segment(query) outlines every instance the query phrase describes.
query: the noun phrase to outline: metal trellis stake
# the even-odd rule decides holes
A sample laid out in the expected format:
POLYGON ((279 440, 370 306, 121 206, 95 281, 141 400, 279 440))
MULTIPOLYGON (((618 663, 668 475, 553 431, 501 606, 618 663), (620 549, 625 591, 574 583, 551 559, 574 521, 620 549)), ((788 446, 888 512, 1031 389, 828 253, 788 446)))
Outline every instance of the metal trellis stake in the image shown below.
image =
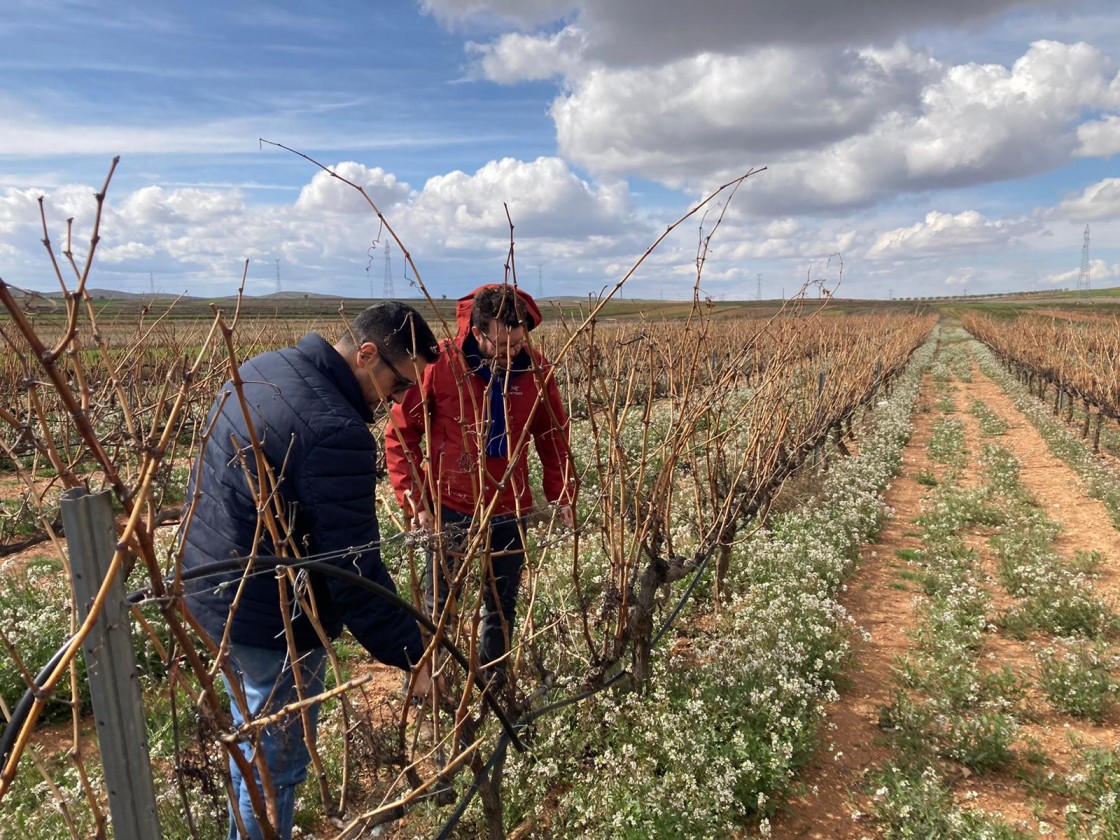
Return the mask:
MULTIPOLYGON (((144 712, 123 582, 118 574, 112 582, 103 608, 83 646, 114 833, 118 840, 159 840, 162 835, 159 826, 144 712)), ((117 538, 109 490, 92 495, 81 487, 68 489, 62 496, 61 515, 68 544, 80 621, 85 619, 105 577, 116 550, 117 538)))
MULTIPOLYGON (((812 455, 812 467, 814 473, 824 470, 824 452, 823 445, 819 444, 814 449, 812 455)), ((821 399, 824 391, 826 379, 826 371, 819 371, 817 395, 818 402, 817 417, 818 424, 823 416, 823 408, 820 404, 821 399)), ((827 441, 827 431, 824 440, 827 441)))

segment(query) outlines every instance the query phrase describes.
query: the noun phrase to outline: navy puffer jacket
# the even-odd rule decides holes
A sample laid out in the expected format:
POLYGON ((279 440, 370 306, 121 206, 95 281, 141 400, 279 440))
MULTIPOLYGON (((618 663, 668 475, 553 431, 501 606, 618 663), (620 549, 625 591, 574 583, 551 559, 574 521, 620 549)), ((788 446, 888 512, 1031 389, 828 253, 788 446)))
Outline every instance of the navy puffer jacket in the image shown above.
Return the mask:
MULTIPOLYGON (((376 444, 367 424, 374 420, 353 372, 333 347, 318 334, 308 334, 295 347, 265 353, 246 362, 240 369, 246 401, 269 464, 279 479, 279 488, 301 557, 358 548, 330 562, 396 591, 376 546, 380 536, 375 514, 376 444)), ((193 468, 186 503, 199 496, 184 538, 184 569, 251 553, 257 526, 257 498, 244 473, 245 465, 256 474, 242 407, 231 383, 226 383, 210 413, 210 438, 193 468)), ((417 661, 422 651, 417 624, 408 614, 371 593, 338 579, 311 572, 309 577, 323 630, 333 639, 345 626, 374 657, 402 669, 417 661)), ((247 579, 229 635, 234 643, 277 649, 286 648, 277 581, 270 570, 247 579)), ((186 583, 187 607, 213 638, 221 639, 241 575, 235 574, 186 583)), ((298 650, 307 650, 321 645, 308 618, 293 605, 292 623, 298 650)), ((276 552, 265 532, 256 550, 262 557, 276 552)))

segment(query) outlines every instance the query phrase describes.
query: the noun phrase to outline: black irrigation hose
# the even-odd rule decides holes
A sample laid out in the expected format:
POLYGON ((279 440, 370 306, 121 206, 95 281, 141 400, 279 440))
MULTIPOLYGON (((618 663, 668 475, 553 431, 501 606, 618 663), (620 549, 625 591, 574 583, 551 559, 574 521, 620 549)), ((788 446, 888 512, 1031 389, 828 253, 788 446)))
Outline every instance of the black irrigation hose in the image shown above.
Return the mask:
MULTIPOLYGON (((508 735, 504 731, 494 751, 461 799, 455 810, 450 816, 437 836, 436 840, 447 840, 480 788, 481 778, 487 774, 504 754, 509 742, 508 735)), ((629 672, 623 670, 617 672, 600 686, 543 706, 527 713, 514 724, 518 728, 526 727, 532 721, 565 707, 583 701, 608 688, 626 676, 629 672)), ((672 611, 651 641, 651 647, 656 645, 671 627, 690 598, 706 568, 713 551, 711 549, 705 553, 691 580, 672 611)))
MULTIPOLYGON (((504 753, 508 742, 506 733, 503 733, 494 751, 483 767, 483 772, 478 774, 437 837, 437 840, 447 840, 479 789, 481 776, 488 772, 504 753)), ((613 685, 625 676, 628 671, 619 671, 602 685, 552 703, 531 711, 519 719, 514 726, 522 728, 540 717, 589 698, 613 685)), ((701 578, 714 551, 713 545, 704 554, 692 578, 671 612, 651 641, 651 648, 657 645, 674 623, 692 595, 701 578)))
MULTIPOLYGON (((14 745, 15 736, 21 729, 28 716, 39 691, 38 686, 45 682, 58 665, 73 639, 70 635, 35 678, 33 687, 28 687, 15 707, 0 739, 0 768, 6 765, 10 752, 14 745)), ((129 604, 134 605, 142 601, 149 591, 142 590, 130 594, 125 598, 129 604)))
MULTIPOLYGON (((504 754, 509 743, 509 736, 503 732, 494 751, 461 799, 455 810, 450 816, 437 836, 435 840, 448 840, 451 831, 456 827, 481 785, 481 780, 493 767, 504 754)), ((617 672, 602 685, 579 693, 531 711, 518 720, 515 726, 524 727, 534 720, 559 709, 578 703, 608 688, 625 677, 630 672, 622 670, 617 672)))
POLYGON ((35 678, 35 688, 30 687, 26 690, 13 710, 9 721, 0 740, 0 767, 6 766, 9 754, 14 746, 15 736, 20 731, 29 714, 38 692, 38 685, 46 681, 61 660, 73 637, 69 637, 64 644, 52 657, 35 678))
MULTIPOLYGON (((483 767, 482 772, 478 774, 437 836, 437 840, 447 840, 480 788, 482 777, 489 772, 505 752, 507 745, 507 735, 503 733, 494 751, 483 767)), ((529 712, 519 719, 516 726, 523 727, 536 719, 559 709, 582 701, 604 690, 623 678, 628 672, 624 670, 616 673, 602 685, 552 703, 529 712)), ((671 612, 651 641, 651 647, 656 645, 675 622, 698 584, 714 551, 713 545, 704 554, 692 578, 671 612)), ((888 372, 860 404, 871 401, 881 387, 886 387, 905 364, 898 369, 888 372)))
MULTIPOLYGON (((516 730, 545 715, 584 700, 612 686, 629 672, 619 671, 600 686, 530 711, 515 723, 511 722, 489 692, 484 692, 484 697, 501 723, 504 731, 494 752, 483 767, 483 774, 489 771, 504 753, 511 741, 520 752, 526 749, 516 735, 516 730)), ((375 593, 405 610, 434 634, 436 627, 432 621, 411 604, 383 587, 350 571, 315 561, 297 562, 300 568, 311 568, 354 583, 375 593)), ((16 736, 30 712, 37 693, 36 689, 28 688, 17 705, 0 741, 0 766, 6 763, 16 736)), ((706 568, 711 552, 707 552, 685 591, 651 643, 655 645, 670 628, 691 596, 706 568)), ((244 571, 244 560, 235 559, 207 564, 183 573, 182 579, 186 581, 234 571, 244 571)), ((477 793, 482 774, 475 779, 440 833, 439 838, 448 837, 477 793)), ((36 677, 36 685, 46 681, 61 659, 72 639, 68 639, 36 677)), ((294 565, 292 558, 257 557, 253 563, 266 569, 294 565)), ((469 662, 453 643, 443 637, 442 644, 465 670, 469 672, 469 662)), ((148 589, 130 593, 126 600, 131 604, 140 603, 148 594, 148 589)))
POLYGON ((687 602, 690 598, 702 575, 714 550, 714 546, 710 546, 701 561, 698 565, 691 581, 671 613, 651 641, 651 648, 657 645, 672 625, 687 602))
MULTIPOLYGON (((28 687, 15 707, 0 739, 0 768, 6 765, 17 733, 21 730, 40 691, 39 686, 47 680, 55 669, 73 640, 74 636, 68 636, 61 646, 35 678, 34 685, 28 687)), ((125 600, 132 606, 144 601, 149 592, 147 588, 129 594, 125 600)))
MULTIPOLYGON (((358 574, 331 564, 318 561, 303 561, 293 558, 259 557, 253 558, 253 565, 265 568, 288 567, 306 568, 350 582, 375 594, 406 612, 435 636, 438 626, 426 615, 411 603, 390 590, 358 574)), ((526 751, 508 717, 490 691, 485 690, 487 684, 480 675, 476 675, 476 686, 482 691, 483 699, 495 714, 506 733, 519 751, 526 751)), ((212 563, 183 573, 182 577, 184 581, 199 577, 209 576, 229 571, 244 571, 246 561, 240 558, 212 563)), ((444 634, 440 634, 440 643, 462 668, 466 674, 471 670, 469 660, 444 634)))
MULTIPOLYGON (((352 583, 374 593, 405 611, 434 635, 438 628, 429 617, 392 591, 358 574, 325 562, 276 557, 254 557, 253 566, 265 569, 281 567, 308 568, 352 583)), ((38 686, 49 678, 73 640, 70 635, 36 677, 34 686, 29 686, 14 709, 0 740, 0 767, 5 766, 17 736, 27 719, 39 692, 38 686)), ((509 739, 520 752, 526 750, 508 717, 486 686, 481 676, 476 676, 476 684, 482 692, 483 699, 495 714, 504 730, 503 737, 509 739)), ((247 560, 240 558, 210 563, 182 573, 182 580, 187 581, 245 569, 247 560)), ((463 669, 468 674, 470 669, 469 660, 451 641, 441 634, 440 643, 463 669)), ((133 605, 145 600, 150 591, 146 589, 128 594, 126 601, 133 605)))
POLYGON ((507 742, 507 735, 503 733, 496 748, 479 773, 477 773, 470 787, 461 799, 458 805, 437 836, 435 840, 448 840, 450 833, 456 827, 481 785, 481 779, 489 774, 496 763, 505 753, 507 742))

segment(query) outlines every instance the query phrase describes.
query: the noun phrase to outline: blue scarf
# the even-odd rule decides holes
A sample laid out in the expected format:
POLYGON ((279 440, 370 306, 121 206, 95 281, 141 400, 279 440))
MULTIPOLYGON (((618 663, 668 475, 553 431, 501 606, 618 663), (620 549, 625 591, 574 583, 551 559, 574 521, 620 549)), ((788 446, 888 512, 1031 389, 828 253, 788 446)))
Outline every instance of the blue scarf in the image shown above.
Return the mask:
POLYGON ((505 395, 502 387, 506 377, 507 372, 503 370, 496 370, 487 364, 483 364, 475 371, 487 384, 486 393, 489 399, 490 409, 490 423, 486 446, 487 457, 508 457, 508 442, 505 395))
POLYGON ((472 334, 468 334, 463 342, 462 348, 471 370, 486 383, 485 393, 489 401, 490 409, 490 422, 486 444, 486 456, 491 457, 508 457, 509 449, 509 440, 507 426, 505 393, 503 387, 507 375, 514 376, 516 372, 496 369, 487 361, 483 359, 477 343, 472 334))

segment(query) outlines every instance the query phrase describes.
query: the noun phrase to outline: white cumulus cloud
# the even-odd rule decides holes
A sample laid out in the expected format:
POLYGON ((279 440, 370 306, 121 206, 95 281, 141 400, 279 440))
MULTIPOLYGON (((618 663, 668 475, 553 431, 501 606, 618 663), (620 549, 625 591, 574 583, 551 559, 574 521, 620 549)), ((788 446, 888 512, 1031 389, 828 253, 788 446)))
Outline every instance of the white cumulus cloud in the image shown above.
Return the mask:
POLYGON ((559 158, 543 157, 530 162, 508 158, 488 163, 473 174, 457 171, 429 179, 413 204, 408 216, 413 222, 442 231, 444 235, 457 241, 482 236, 508 240, 507 204, 518 237, 586 237, 618 234, 632 223, 628 189, 620 182, 596 186, 581 179, 559 158))
POLYGON ((112 264, 125 263, 136 260, 145 260, 154 257, 158 252, 156 247, 150 243, 131 241, 117 245, 101 248, 97 251, 97 261, 112 264))
POLYGON ((199 222, 218 216, 238 214, 244 210, 244 198, 239 190, 216 190, 189 188, 166 190, 159 186, 149 186, 136 191, 126 197, 120 207, 119 213, 127 224, 169 224, 199 222))
POLYGON ((808 211, 866 205, 906 192, 967 186, 1038 175, 1068 161, 1077 145, 1076 124, 1082 113, 1112 104, 1116 87, 1114 63, 1090 45, 1037 42, 1010 69, 996 64, 971 64, 948 67, 921 91, 919 107, 887 109, 867 131, 857 132, 819 150, 796 149, 775 161, 747 198, 748 205, 759 213, 808 211))
MULTIPOLYGON (((370 213, 371 209, 368 203, 354 187, 324 171, 319 171, 313 177, 310 183, 304 186, 296 203, 297 210, 308 212, 322 211, 336 213, 370 213)), ((384 211, 409 200, 412 195, 410 187, 379 167, 370 168, 353 161, 345 161, 332 168, 337 175, 362 188, 370 198, 384 211)))
POLYGON ((1104 118, 1083 123, 1077 128, 1077 134, 1080 146, 1076 151, 1076 155, 1084 157, 1109 157, 1120 153, 1120 115, 1112 114, 1104 118))
POLYGON ((935 254, 982 252, 1005 247, 1015 237, 1032 231, 1038 225, 1028 220, 991 220, 976 211, 965 211, 954 215, 933 211, 926 215, 924 221, 908 227, 900 228, 880 234, 868 251, 868 258, 918 258, 935 254))
POLYGON ((580 72, 586 40, 581 30, 573 27, 566 27, 556 34, 542 36, 519 33, 506 33, 493 42, 485 44, 474 43, 468 44, 468 51, 478 56, 482 73, 489 80, 504 84, 526 81, 546 80, 558 76, 573 76, 580 72))
POLYGON ((1061 202, 1050 215, 1067 218, 1074 221, 1089 221, 1120 218, 1120 178, 1107 178, 1087 187, 1080 195, 1061 202))
POLYGON ((975 282, 975 271, 971 269, 967 269, 947 275, 944 281, 945 286, 961 288, 966 287, 975 282))
MULTIPOLYGON (((1120 264, 1112 264, 1100 259, 1094 259, 1089 262, 1089 277, 1090 287, 1097 287, 1114 285, 1120 278, 1120 264)), ((1076 288, 1080 275, 1080 268, 1074 269, 1049 275, 1041 279, 1042 284, 1066 288, 1076 288)))
POLYGON ((1083 110, 1112 105, 1111 83, 1116 73, 1109 59, 1091 45, 1038 41, 1010 69, 994 64, 968 64, 950 68, 943 79, 923 92, 923 112, 905 134, 908 175, 916 180, 940 176, 963 182, 1030 174, 1060 162, 1073 151, 1076 136, 1068 129, 1083 110))
MULTIPOLYGON (((581 0, 577 3, 536 3, 519 25, 530 27, 548 19, 562 27, 504 33, 471 47, 484 77, 503 84, 561 76, 562 87, 551 108, 560 155, 599 177, 639 177, 694 191, 763 164, 771 170, 749 192, 744 205, 762 216, 867 206, 902 193, 965 186, 1033 176, 1060 166, 1076 154, 1106 156, 1120 148, 1120 128, 1109 112, 1120 106, 1120 75, 1112 58, 1088 43, 1038 40, 1010 64, 977 61, 949 64, 902 41, 924 26, 961 27, 1015 7, 1060 5, 1050 0, 1014 0, 837 4, 825 0, 673 3, 664 0, 581 0)), ((434 0, 427 7, 444 20, 511 19, 509 2, 434 0)))
MULTIPOLYGON (((164 288, 172 281, 171 266, 211 284, 233 287, 248 260, 251 285, 257 292, 271 288, 279 259, 281 275, 311 289, 310 277, 330 288, 343 275, 362 287, 383 277, 383 246, 371 249, 375 238, 387 241, 376 216, 353 188, 322 171, 312 173, 295 199, 286 204, 249 204, 238 188, 218 189, 143 187, 107 201, 97 261, 106 268, 126 267, 142 275, 145 288, 150 270, 164 288)), ((338 163, 334 170, 365 188, 378 204, 421 270, 448 259, 491 260, 494 274, 500 276, 510 236, 506 207, 514 224, 518 255, 532 255, 522 270, 536 276, 535 267, 545 264, 552 275, 559 260, 569 260, 571 272, 602 272, 606 261, 622 254, 639 254, 656 234, 634 214, 626 182, 593 183, 582 179, 560 158, 544 157, 529 162, 510 158, 492 161, 472 173, 457 171, 432 178, 417 192, 388 172, 352 162, 338 163)), ((38 222, 37 191, 6 189, 0 192, 0 230, 11 228, 30 264, 45 260, 34 256, 38 222)), ((86 247, 94 205, 90 186, 72 185, 47 194, 48 219, 54 231, 79 209, 84 217, 75 223, 75 249, 86 247)), ((403 270, 402 254, 392 247, 392 270, 399 279, 403 270)))
POLYGON ((34 189, 18 189, 10 187, 0 192, 0 233, 8 234, 20 227, 33 222, 38 216, 38 198, 44 193, 34 189))
POLYGON ((871 130, 885 112, 916 109, 924 77, 934 69, 930 60, 902 48, 890 51, 848 51, 824 55, 810 51, 768 48, 739 57, 705 53, 653 69, 612 71, 602 68, 593 70, 554 102, 552 109, 561 153, 594 171, 637 174, 675 184, 719 172, 772 162, 794 150, 817 150, 871 130))

